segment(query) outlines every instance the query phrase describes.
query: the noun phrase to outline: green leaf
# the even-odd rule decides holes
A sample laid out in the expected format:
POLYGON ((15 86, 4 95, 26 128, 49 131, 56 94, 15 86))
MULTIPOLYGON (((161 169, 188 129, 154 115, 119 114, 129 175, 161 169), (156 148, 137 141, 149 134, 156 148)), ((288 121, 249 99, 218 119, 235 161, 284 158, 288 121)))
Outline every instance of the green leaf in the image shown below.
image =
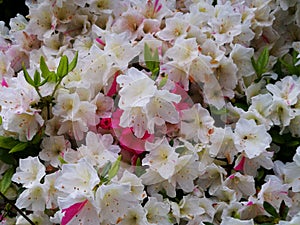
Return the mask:
POLYGON ((15 146, 19 143, 20 143, 19 141, 11 137, 6 137, 0 136, 0 148, 9 149, 13 148, 15 146))
POLYGON ((160 83, 158 87, 161 88, 167 83, 168 79, 168 75, 167 75, 162 78, 160 83))
POLYGON ((258 58, 257 62, 258 68, 259 68, 261 72, 265 70, 266 70, 267 64, 268 66, 269 58, 269 51, 267 47, 265 47, 264 50, 263 50, 258 58))
POLYGON ((40 58, 40 69, 42 73, 42 75, 41 73, 42 77, 46 79, 49 75, 50 71, 46 63, 45 62, 44 58, 42 55, 40 58))
POLYGON ((60 60, 59 66, 58 66, 57 71, 57 75, 61 80, 66 74, 67 76, 68 70, 68 60, 67 56, 63 55, 60 60))
POLYGON ((22 142, 18 144, 12 148, 9 152, 9 153, 13 153, 22 151, 26 149, 29 145, 29 143, 27 142, 22 142))
POLYGON ((14 168, 11 168, 7 170, 3 176, 0 182, 0 191, 4 194, 10 186, 12 182, 11 179, 14 173, 14 168))
POLYGON ((275 218, 279 218, 279 215, 274 207, 269 203, 265 201, 263 202, 263 206, 266 211, 267 212, 275 218))
POLYGON ((41 76, 39 72, 36 70, 34 74, 34 82, 35 86, 40 86, 41 77, 39 76, 41 76))
POLYGON ((33 80, 27 71, 24 64, 22 64, 23 74, 24 72, 24 77, 27 83, 34 87, 35 87, 35 84, 33 80))
POLYGON ((120 166, 121 158, 122 156, 120 155, 117 160, 113 163, 109 171, 108 172, 108 178, 109 182, 115 175, 116 177, 116 175, 118 171, 120 166))
POLYGON ((103 169, 102 170, 102 171, 100 175, 100 177, 105 177, 108 173, 112 166, 112 164, 109 160, 105 165, 103 169))
POLYGON ((62 156, 59 155, 58 157, 58 161, 59 160, 61 164, 67 164, 68 162, 63 159, 62 156))
POLYGON ((58 161, 59 160, 61 164, 67 164, 68 162, 63 159, 62 156, 59 155, 58 157, 58 161))
POLYGON ((150 71, 152 68, 152 63, 150 63, 152 60, 152 55, 151 50, 147 43, 145 43, 144 48, 144 59, 147 67, 150 71))
POLYGON ((137 158, 135 170, 135 174, 139 177, 147 171, 142 167, 141 159, 139 158, 137 158))
POLYGON ((73 59, 69 65, 68 72, 72 71, 76 66, 77 65, 78 55, 78 51, 77 51, 73 59))
POLYGON ((2 125, 2 116, 0 116, 0 125, 2 125))
POLYGON ((11 165, 16 165, 17 163, 17 162, 13 155, 8 153, 9 150, 7 149, 0 148, 0 160, 5 163, 11 165))

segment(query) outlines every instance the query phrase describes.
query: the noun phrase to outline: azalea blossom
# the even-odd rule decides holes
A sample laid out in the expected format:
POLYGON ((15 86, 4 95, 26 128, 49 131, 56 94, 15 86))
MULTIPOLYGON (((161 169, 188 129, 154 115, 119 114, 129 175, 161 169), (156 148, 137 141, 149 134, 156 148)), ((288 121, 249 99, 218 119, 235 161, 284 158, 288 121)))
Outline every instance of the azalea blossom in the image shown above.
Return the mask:
POLYGON ((249 159, 251 159, 261 154, 270 146, 271 140, 271 136, 267 133, 266 128, 262 125, 256 125, 254 121, 255 120, 247 120, 242 118, 237 122, 235 130, 235 137, 234 142, 236 147, 239 151, 243 151, 249 159))

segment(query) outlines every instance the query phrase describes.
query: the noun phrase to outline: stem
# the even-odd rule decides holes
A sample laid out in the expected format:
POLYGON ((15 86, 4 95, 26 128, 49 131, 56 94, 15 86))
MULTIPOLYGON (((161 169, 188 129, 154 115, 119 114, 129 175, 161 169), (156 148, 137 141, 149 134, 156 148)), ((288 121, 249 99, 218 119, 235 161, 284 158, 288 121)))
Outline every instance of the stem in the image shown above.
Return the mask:
POLYGON ((34 87, 36 91, 40 98, 42 98, 42 96, 39 91, 38 88, 39 87, 34 86, 36 87, 34 87))
POLYGON ((8 203, 22 216, 32 225, 36 225, 24 212, 20 209, 10 200, 0 191, 0 195, 4 200, 4 201, 8 203))

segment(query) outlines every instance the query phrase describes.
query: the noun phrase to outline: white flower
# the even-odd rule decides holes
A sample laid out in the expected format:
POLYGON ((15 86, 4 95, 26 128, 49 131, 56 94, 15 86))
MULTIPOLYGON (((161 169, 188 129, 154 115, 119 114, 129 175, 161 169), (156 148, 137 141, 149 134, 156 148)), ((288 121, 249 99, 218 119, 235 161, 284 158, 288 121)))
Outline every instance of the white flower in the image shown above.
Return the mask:
POLYGON ((180 38, 175 41, 174 46, 168 49, 165 54, 165 57, 168 57, 179 63, 179 65, 184 65, 188 64, 197 57, 198 53, 197 43, 195 38, 191 38, 187 39, 180 38))
POLYGON ((165 40, 173 40, 181 37, 183 38, 187 36, 187 32, 189 27, 189 24, 184 19, 182 15, 183 14, 177 13, 174 17, 168 18, 166 20, 166 27, 161 31, 157 33, 157 35, 160 39, 165 40))
POLYGON ((107 185, 101 185, 98 189, 96 193, 96 203, 99 204, 100 214, 100 220, 106 220, 112 224, 116 224, 118 220, 124 216, 127 212, 129 208, 133 207, 137 204, 137 200, 131 193, 131 189, 130 185, 126 184, 115 184, 114 183, 107 185))
POLYGON ((281 99, 285 101, 287 105, 293 105, 297 102, 298 98, 297 98, 300 93, 300 87, 299 82, 294 80, 293 77, 289 76, 285 76, 282 80, 278 81, 274 84, 270 84, 266 85, 267 90, 270 91, 275 99, 277 98, 281 99))
POLYGON ((242 220, 233 218, 228 216, 228 217, 223 218, 223 219, 220 225, 226 225, 230 224, 235 225, 254 225, 253 219, 249 220, 242 220))
POLYGON ((81 198, 80 194, 84 196, 89 197, 93 196, 93 188, 100 182, 100 178, 98 176, 97 172, 86 160, 82 159, 76 164, 63 164, 61 172, 61 174, 57 179, 55 185, 55 186, 58 190, 63 192, 67 194, 79 195, 81 198))
POLYGON ((127 170, 125 170, 123 174, 123 175, 119 181, 122 184, 129 184, 131 187, 131 192, 135 197, 135 198, 139 200, 143 200, 146 196, 146 192, 144 190, 144 185, 142 184, 142 180, 135 175, 136 174, 131 173, 127 170))
POLYGON ((212 195, 216 193, 222 186, 224 181, 224 177, 227 173, 226 172, 221 166, 217 166, 217 165, 213 163, 214 164, 209 165, 203 170, 199 172, 199 177, 197 181, 198 185, 205 190, 208 188, 209 188, 209 194, 212 195))
POLYGON ((110 56, 111 60, 117 64, 120 68, 126 68, 131 60, 136 56, 139 54, 139 50, 128 41, 128 38, 126 33, 117 34, 113 33, 110 34, 110 35, 106 37, 106 44, 104 48, 105 53, 106 53, 110 56))
POLYGON ((29 156, 28 158, 24 159, 20 159, 19 164, 19 166, 16 171, 12 178, 12 181, 23 184, 24 187, 29 188, 34 185, 40 183, 40 180, 44 177, 45 173, 45 166, 39 161, 38 157, 33 157, 29 156))
POLYGON ((186 139, 195 140, 195 141, 199 140, 204 143, 208 143, 209 139, 209 130, 213 128, 214 121, 212 117, 210 116, 209 112, 198 103, 199 104, 195 104, 192 108, 184 110, 182 110, 181 127, 180 131, 184 136, 186 139))
POLYGON ((179 122, 179 114, 175 107, 173 103, 179 103, 181 99, 181 96, 176 94, 170 93, 169 91, 165 90, 158 90, 155 94, 150 100, 148 104, 146 106, 146 113, 148 121, 148 129, 150 133, 154 133, 154 128, 155 124, 159 126, 163 125, 166 121, 172 124, 175 124, 179 122))
POLYGON ((223 129, 218 127, 213 129, 215 130, 214 131, 210 137, 211 145, 209 148, 209 152, 212 157, 227 159, 228 163, 232 163, 234 159, 234 156, 237 155, 238 151, 235 146, 234 143, 234 134, 231 127, 227 126, 223 129))
POLYGON ((254 178, 251 176, 243 175, 237 172, 231 175, 224 181, 224 185, 235 191, 236 195, 237 195, 237 199, 241 199, 241 197, 247 197, 252 195, 256 193, 255 187, 254 184, 254 178))
POLYGON ((268 175, 265 180, 267 182, 263 184, 260 191, 257 196, 258 200, 262 203, 266 201, 276 208, 279 212, 279 208, 282 201, 284 201, 289 208, 292 204, 292 202, 288 195, 288 191, 290 187, 288 184, 284 184, 281 179, 273 175, 268 175))
POLYGON ((182 200, 178 204, 174 202, 171 202, 171 206, 173 213, 177 220, 178 223, 179 219, 179 218, 183 218, 189 220, 193 219, 195 216, 200 215, 205 213, 205 210, 201 207, 200 206, 200 200, 198 197, 190 195, 185 195, 187 196, 183 196, 182 200))
POLYGON ((146 212, 144 208, 140 205, 138 205, 129 209, 128 210, 124 216, 118 224, 123 225, 131 225, 135 224, 142 225, 149 225, 149 224, 146 217, 146 212))
POLYGON ((152 225, 156 224, 165 225, 171 225, 171 222, 169 221, 168 214, 170 210, 170 205, 166 202, 159 201, 158 198, 153 197, 149 197, 144 207, 147 211, 147 215, 146 215, 148 222, 152 225))
POLYGON ((247 120, 242 118, 236 123, 235 134, 235 138, 234 140, 235 146, 240 152, 243 151, 245 152, 246 156, 250 159, 260 155, 262 153, 269 147, 272 140, 271 136, 268 134, 264 125, 255 125, 257 124, 253 121, 255 120, 247 120))
POLYGON ((86 138, 86 145, 82 145, 82 146, 78 148, 78 152, 79 152, 81 156, 87 159, 91 165, 101 168, 109 161, 113 163, 117 160, 118 154, 120 150, 119 146, 113 145, 112 146, 113 140, 113 136, 112 138, 111 134, 106 134, 102 135, 100 134, 96 134, 92 132, 88 132, 86 138))
POLYGON ((42 142, 41 146, 42 150, 39 154, 39 156, 42 160, 47 161, 49 161, 52 166, 56 167, 60 164, 59 157, 60 156, 62 156, 66 148, 67 148, 68 144, 68 143, 63 136, 51 136, 49 137, 45 137, 42 142))
MULTIPOLYGON (((37 211, 33 213, 29 215, 28 214, 28 218, 36 225, 52 225, 52 224, 49 219, 49 216, 47 215, 42 211, 37 211)), ((17 217, 17 221, 16 221, 15 225, 29 225, 29 222, 21 215, 17 217)))
POLYGON ((253 48, 247 48, 239 44, 235 44, 230 54, 230 56, 237 67, 238 69, 237 76, 238 78, 251 76, 252 75, 254 74, 254 70, 251 62, 251 58, 254 54, 254 52, 253 48))
POLYGON ((19 196, 16 202, 16 206, 19 208, 25 208, 29 210, 36 211, 42 211, 45 209, 46 203, 46 193, 42 184, 36 183, 35 184, 31 186, 27 189, 22 192, 19 196))
POLYGON ((119 101, 119 107, 122 109, 126 109, 129 107, 142 107, 146 105, 150 100, 151 97, 153 96, 157 89, 155 85, 155 82, 149 78, 146 74, 134 68, 130 68, 127 73, 126 75, 121 75, 117 77, 117 81, 121 87, 122 88, 119 92, 119 93, 121 97, 119 101))
POLYGON ((169 178, 174 174, 175 170, 175 166, 177 162, 179 153, 176 153, 174 148, 170 146, 166 138, 162 138, 164 139, 159 140, 154 143, 146 142, 146 150, 150 152, 142 161, 142 165, 147 165, 151 168, 150 169, 155 171, 159 173, 164 179, 168 179, 169 178))

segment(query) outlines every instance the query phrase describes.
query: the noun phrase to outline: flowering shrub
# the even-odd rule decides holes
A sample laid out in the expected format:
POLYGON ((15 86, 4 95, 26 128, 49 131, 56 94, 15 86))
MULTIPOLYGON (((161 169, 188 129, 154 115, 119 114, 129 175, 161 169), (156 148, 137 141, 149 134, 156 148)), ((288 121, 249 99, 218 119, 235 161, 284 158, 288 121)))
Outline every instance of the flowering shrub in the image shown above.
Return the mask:
POLYGON ((196 224, 209 225, 300 224, 300 89, 300 3, 296 0, 188 0, 184 1, 166 0, 124 0, 118 1, 96 0, 28 0, 29 16, 18 15, 10 20, 10 30, 0 21, 0 166, 1 224, 32 224, 93 225, 98 224, 141 225, 196 224))

